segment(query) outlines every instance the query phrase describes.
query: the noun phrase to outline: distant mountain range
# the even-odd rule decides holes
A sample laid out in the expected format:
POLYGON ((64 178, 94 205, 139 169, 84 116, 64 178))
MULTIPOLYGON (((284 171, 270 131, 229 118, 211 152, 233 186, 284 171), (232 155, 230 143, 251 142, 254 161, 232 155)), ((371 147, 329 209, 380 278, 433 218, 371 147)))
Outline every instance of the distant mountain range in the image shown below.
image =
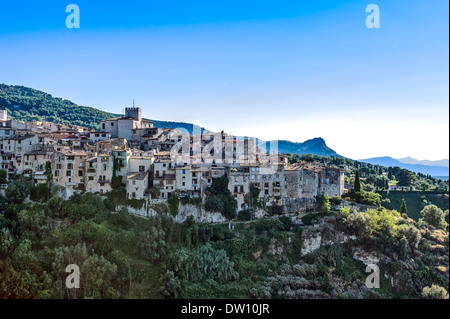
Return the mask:
POLYGON ((285 140, 276 140, 269 142, 260 142, 261 147, 262 146, 266 145, 266 149, 270 151, 270 143, 278 143, 278 151, 281 153, 289 153, 301 155, 310 154, 319 156, 323 156, 332 157, 330 156, 339 157, 343 157, 327 146, 325 142, 322 138, 313 138, 302 143, 300 142, 293 142, 285 140))
POLYGON ((431 166, 442 166, 449 167, 449 159, 438 160, 434 161, 426 160, 418 160, 411 157, 407 157, 405 158, 398 158, 397 160, 402 163, 409 164, 415 164, 431 166))
POLYGON ((449 166, 433 165, 415 164, 405 163, 391 157, 386 156, 384 157, 379 157, 359 160, 359 161, 368 163, 376 165, 380 165, 388 167, 392 166, 393 167, 397 166, 414 172, 418 172, 430 175, 434 177, 447 177, 448 179, 449 173, 449 166))

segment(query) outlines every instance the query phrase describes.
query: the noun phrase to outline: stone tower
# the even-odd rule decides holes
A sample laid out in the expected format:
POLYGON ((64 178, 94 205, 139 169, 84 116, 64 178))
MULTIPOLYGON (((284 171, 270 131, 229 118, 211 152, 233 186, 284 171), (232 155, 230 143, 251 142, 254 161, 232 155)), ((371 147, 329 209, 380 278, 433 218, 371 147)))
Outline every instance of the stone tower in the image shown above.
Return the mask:
POLYGON ((130 107, 125 109, 125 117, 130 118, 132 118, 138 121, 141 121, 142 119, 142 113, 141 108, 137 107, 130 107))

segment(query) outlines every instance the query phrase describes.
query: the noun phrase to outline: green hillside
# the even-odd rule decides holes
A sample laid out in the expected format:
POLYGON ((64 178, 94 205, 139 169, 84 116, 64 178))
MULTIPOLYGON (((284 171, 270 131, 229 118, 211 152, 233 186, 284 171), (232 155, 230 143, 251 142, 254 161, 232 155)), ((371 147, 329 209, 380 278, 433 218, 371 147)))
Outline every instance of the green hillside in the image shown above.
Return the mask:
MULTIPOLYGON (((34 89, 22 86, 12 86, 4 84, 0 84, 0 106, 5 107, 8 111, 9 117, 18 121, 27 122, 34 120, 40 121, 44 120, 57 123, 66 124, 73 124, 95 129, 99 129, 99 122, 105 119, 119 116, 118 114, 110 113, 90 107, 77 105, 71 101, 55 97, 47 93, 34 89)), ((181 122, 176 122, 152 120, 156 127, 167 128, 177 128, 192 132, 194 128, 192 124, 181 122)))
POLYGON ((98 110, 90 107, 80 106, 68 100, 54 97, 44 92, 21 86, 9 86, 4 84, 0 84, 0 106, 4 106, 8 111, 9 117, 18 121, 27 122, 34 120, 44 120, 64 124, 73 124, 98 129, 100 121, 114 116, 110 113, 98 110))
POLYGON ((384 206, 389 209, 394 209, 400 211, 401 203, 404 198, 406 203, 408 212, 408 216, 417 221, 422 217, 420 213, 425 206, 433 204, 445 211, 449 209, 449 195, 445 193, 431 192, 407 191, 390 191, 388 195, 387 192, 379 192, 383 197, 390 200, 390 204, 384 206))

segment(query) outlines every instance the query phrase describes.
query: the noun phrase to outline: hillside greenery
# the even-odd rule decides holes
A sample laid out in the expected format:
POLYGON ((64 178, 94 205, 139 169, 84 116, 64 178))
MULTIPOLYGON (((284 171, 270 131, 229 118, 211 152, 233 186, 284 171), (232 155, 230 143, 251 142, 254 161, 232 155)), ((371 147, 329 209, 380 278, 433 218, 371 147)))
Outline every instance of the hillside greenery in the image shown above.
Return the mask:
MULTIPOLYGON (((448 276, 448 224, 444 212, 434 205, 428 205, 421 210, 422 217, 418 222, 382 208, 360 212, 346 206, 337 211, 330 208, 330 203, 337 201, 324 197, 319 200, 317 210, 305 216, 303 225, 293 225, 291 219, 285 216, 260 219, 250 222, 234 222, 234 228, 230 229, 228 224, 199 224, 191 217, 182 223, 175 223, 169 211, 163 209, 155 216, 147 218, 130 215, 125 207, 120 210, 106 198, 90 193, 72 195, 67 201, 59 197, 57 187, 33 186, 27 178, 19 176, 8 184, 4 195, 0 197, 0 298, 262 298, 421 298, 447 298, 448 276), (388 263, 380 263, 381 270, 388 276, 395 276, 394 286, 383 275, 380 289, 368 289, 364 283, 367 274, 363 263, 352 256, 355 249, 374 252, 387 258, 388 263), (331 241, 337 234, 356 235, 356 240, 334 245, 325 245, 310 254, 302 255, 302 242, 318 231, 331 241), (78 265, 81 273, 79 290, 68 289, 65 285, 67 274, 64 270, 69 263, 78 265), (29 196, 32 201, 24 200, 29 196)), ((214 185, 211 193, 221 194, 221 181, 214 185)))

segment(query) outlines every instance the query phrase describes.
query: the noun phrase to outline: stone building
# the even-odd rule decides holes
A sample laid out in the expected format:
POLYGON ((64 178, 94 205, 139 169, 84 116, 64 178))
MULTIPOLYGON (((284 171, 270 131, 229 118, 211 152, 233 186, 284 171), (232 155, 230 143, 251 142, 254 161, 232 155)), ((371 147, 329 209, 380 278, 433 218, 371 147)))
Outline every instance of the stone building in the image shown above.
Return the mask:
POLYGON ((142 171, 140 172, 136 172, 128 173, 127 178, 126 190, 127 192, 127 198, 132 199, 141 199, 145 198, 148 194, 149 177, 150 171, 142 171))
POLYGON ((101 121, 100 126, 100 131, 110 133, 112 138, 117 138, 122 137, 129 141, 135 141, 141 139, 139 138, 148 133, 145 129, 153 128, 153 122, 143 119, 142 118, 142 112, 140 108, 136 107, 130 107, 125 109, 125 115, 101 121))
POLYGON ((88 156, 88 152, 83 151, 58 152, 58 151, 52 154, 51 167, 53 175, 54 183, 64 187, 72 192, 76 190, 85 190, 85 163, 88 156))

